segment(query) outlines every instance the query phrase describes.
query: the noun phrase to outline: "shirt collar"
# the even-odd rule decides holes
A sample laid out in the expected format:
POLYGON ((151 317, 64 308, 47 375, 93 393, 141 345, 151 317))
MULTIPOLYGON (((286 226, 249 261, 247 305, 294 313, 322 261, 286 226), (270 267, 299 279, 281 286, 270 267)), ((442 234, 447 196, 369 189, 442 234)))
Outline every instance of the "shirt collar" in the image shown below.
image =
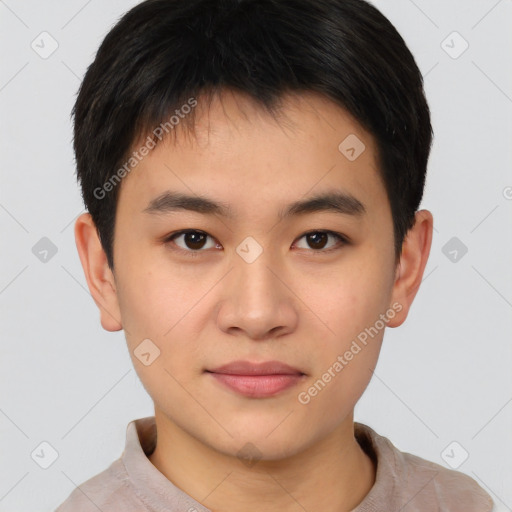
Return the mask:
POLYGON ((151 462, 148 457, 153 451, 156 445, 156 425, 154 415, 132 421, 128 424, 126 434, 126 446, 121 458, 129 478, 129 481, 138 497, 144 502, 148 510, 159 512, 181 512, 185 511, 212 512, 177 487, 160 472, 151 462))
POLYGON ((404 465, 402 460, 397 460, 397 449, 390 443, 388 439, 378 434, 370 427, 361 423, 354 422, 354 434, 356 439, 363 450, 373 461, 376 468, 376 475, 374 484, 363 500, 352 512, 379 512, 384 509, 389 510, 399 510, 401 506, 400 482, 402 478, 404 465))

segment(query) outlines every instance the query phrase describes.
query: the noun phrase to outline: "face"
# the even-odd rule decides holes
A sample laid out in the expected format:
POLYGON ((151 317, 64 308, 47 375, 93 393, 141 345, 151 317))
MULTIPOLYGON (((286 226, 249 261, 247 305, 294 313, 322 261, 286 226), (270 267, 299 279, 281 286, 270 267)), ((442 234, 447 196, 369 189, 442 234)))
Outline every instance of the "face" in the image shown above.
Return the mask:
POLYGON ((383 334, 383 319, 396 312, 392 292, 395 275, 392 217, 384 186, 377 171, 375 141, 345 111, 321 96, 310 94, 287 98, 283 112, 286 117, 279 123, 244 97, 227 94, 214 100, 208 112, 197 105, 195 137, 176 132, 176 140, 158 144, 122 182, 117 210, 114 249, 116 298, 134 367, 154 402, 156 410, 193 437, 223 453, 235 455, 246 442, 253 442, 268 460, 302 451, 344 424, 367 385, 377 361, 383 334), (245 368, 233 368, 230 376, 218 368, 238 360, 251 363, 280 362, 292 368, 256 368, 257 377, 245 368), (135 354, 145 352, 146 364, 135 354), (351 144, 339 146, 349 135, 351 144))

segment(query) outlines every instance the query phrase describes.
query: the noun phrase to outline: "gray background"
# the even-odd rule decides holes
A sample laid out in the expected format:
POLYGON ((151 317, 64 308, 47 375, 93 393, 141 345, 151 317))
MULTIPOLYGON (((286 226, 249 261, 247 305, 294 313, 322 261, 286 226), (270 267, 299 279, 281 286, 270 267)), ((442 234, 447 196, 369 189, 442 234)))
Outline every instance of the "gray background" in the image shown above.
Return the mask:
MULTIPOLYGON (((127 422, 153 413, 152 403, 136 376, 121 332, 111 334, 102 330, 98 311, 89 293, 75 246, 72 224, 83 208, 74 173, 70 113, 80 81, 104 36, 122 13, 138 2, 106 0, 34 1, 0 0, 0 134, 1 156, 0 223, 3 250, 0 271, 1 337, 0 370, 0 511, 54 510, 77 485, 106 468, 123 450, 127 422), (51 39, 39 35, 46 30, 59 46, 47 59, 31 48, 33 40, 39 52, 51 50, 51 39), (49 238, 57 251, 42 261, 42 237, 49 238), (47 470, 39 466, 50 462, 51 449, 39 443, 46 441, 58 452, 58 457, 47 470)), ((356 409, 355 420, 367 423, 401 449, 471 475, 493 496, 498 511, 512 510, 512 343, 512 236, 511 120, 512 116, 512 0, 455 1, 398 0, 374 2, 402 34, 423 73, 435 134, 423 207, 432 210, 436 222, 433 244, 423 283, 405 326, 387 330, 376 373, 356 409), (470 46, 460 55, 464 42, 451 32, 457 31, 470 46)))

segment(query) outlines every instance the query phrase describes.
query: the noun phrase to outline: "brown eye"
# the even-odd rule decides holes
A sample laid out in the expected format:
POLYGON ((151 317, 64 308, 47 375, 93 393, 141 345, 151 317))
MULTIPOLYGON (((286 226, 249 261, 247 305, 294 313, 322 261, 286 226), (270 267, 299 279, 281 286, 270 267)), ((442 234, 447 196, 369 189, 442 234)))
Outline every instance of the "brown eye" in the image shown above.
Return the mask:
POLYGON ((307 241, 311 248, 316 249, 323 249, 327 243, 328 241, 328 235, 325 233, 314 233, 306 235, 306 237, 307 241))
POLYGON ((304 234, 300 239, 306 239, 307 247, 300 247, 298 248, 312 249, 317 252, 328 252, 337 248, 347 242, 346 238, 339 234, 331 231, 315 231, 304 234), (329 242, 329 239, 333 239, 336 241, 328 246, 329 242))
POLYGON ((205 234, 199 233, 195 233, 191 232, 183 234, 183 240, 186 246, 191 249, 195 250, 199 250, 204 246, 206 238, 205 234))
POLYGON ((204 249, 214 248, 217 245, 212 241, 208 247, 207 240, 212 238, 206 233, 196 230, 190 230, 188 231, 182 231, 171 236, 166 241, 166 243, 171 242, 176 245, 181 249, 187 252, 200 252, 204 249))

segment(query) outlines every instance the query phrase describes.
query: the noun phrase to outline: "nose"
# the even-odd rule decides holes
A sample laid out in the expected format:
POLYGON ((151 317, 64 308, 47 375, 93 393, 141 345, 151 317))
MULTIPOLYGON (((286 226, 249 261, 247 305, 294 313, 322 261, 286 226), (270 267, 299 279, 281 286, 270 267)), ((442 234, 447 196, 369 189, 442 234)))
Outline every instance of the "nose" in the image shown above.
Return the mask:
POLYGON ((284 271, 267 259, 265 252, 255 261, 248 263, 241 258, 235 262, 235 267, 226 278, 228 281, 219 302, 217 309, 217 323, 219 328, 228 334, 241 336, 256 340, 265 340, 288 334, 296 329, 298 322, 298 300, 291 289, 284 271))

